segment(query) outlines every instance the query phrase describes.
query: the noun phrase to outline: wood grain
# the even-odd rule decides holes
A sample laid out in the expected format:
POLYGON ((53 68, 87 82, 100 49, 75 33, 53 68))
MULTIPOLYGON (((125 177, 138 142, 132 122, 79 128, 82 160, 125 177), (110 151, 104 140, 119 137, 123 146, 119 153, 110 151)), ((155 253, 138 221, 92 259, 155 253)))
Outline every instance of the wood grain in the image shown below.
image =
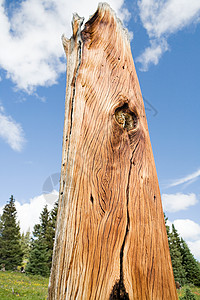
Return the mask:
POLYGON ((178 299, 174 282, 158 182, 148 130, 143 101, 126 32, 110 7, 105 4, 100 4, 96 12, 85 25, 84 29, 80 31, 82 19, 75 15, 73 22, 73 37, 69 40, 62 38, 67 57, 67 83, 62 165, 57 226, 51 275, 49 285, 49 300, 68 299, 142 299, 170 300, 178 299))

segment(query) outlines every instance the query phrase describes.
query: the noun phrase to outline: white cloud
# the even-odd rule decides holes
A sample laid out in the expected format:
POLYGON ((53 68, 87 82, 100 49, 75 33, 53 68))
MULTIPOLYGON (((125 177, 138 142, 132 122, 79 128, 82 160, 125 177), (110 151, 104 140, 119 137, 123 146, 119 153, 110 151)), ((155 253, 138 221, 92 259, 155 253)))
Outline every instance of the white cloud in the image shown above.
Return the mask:
POLYGON ((18 221, 19 219, 20 223, 21 232, 26 232, 29 228, 32 231, 35 224, 39 223, 39 217, 45 205, 47 205, 49 211, 50 210, 52 209, 55 202, 58 198, 58 192, 55 190, 48 194, 43 194, 39 196, 32 198, 28 203, 20 204, 17 200, 15 203, 17 211, 18 221))
MULTIPOLYGON (((45 205, 47 205, 49 212, 53 208, 55 201, 57 201, 59 193, 55 190, 48 194, 42 194, 33 198, 29 200, 29 202, 22 204, 20 202, 16 201, 15 200, 15 204, 17 212, 17 217, 20 223, 21 233, 24 232, 24 233, 28 231, 29 230, 32 232, 34 225, 40 223, 39 218, 42 211, 45 205)), ((1 215, 3 211, 3 207, 0 207, 0 215, 1 215)))
MULTIPOLYGON (((38 86, 48 86, 56 83, 58 77, 66 68, 63 62, 64 53, 61 41, 61 36, 64 32, 68 38, 71 36, 71 25, 72 13, 77 12, 80 16, 84 16, 87 20, 89 16, 88 13, 93 14, 97 8, 98 0, 76 0, 72 1, 60 0, 25 0, 15 6, 13 3, 8 10, 5 10, 5 0, 0 0, 0 21, 1 19, 0 34, 1 43, 0 52, 0 67, 7 71, 7 77, 13 81, 19 89, 23 89, 30 93, 38 86), (9 16, 7 13, 9 10, 9 16)), ((107 1, 122 19, 127 19, 129 14, 128 10, 122 7, 124 0, 109 0, 107 1)))
POLYGON ((178 231, 183 239, 187 241, 196 241, 194 240, 200 239, 200 225, 189 219, 178 219, 173 222, 175 226, 175 227, 178 231))
POLYGON ((150 46, 136 60, 142 64, 142 70, 147 70, 150 63, 152 63, 156 65, 161 56, 164 52, 168 50, 167 39, 169 35, 174 33, 193 23, 197 23, 200 22, 200 0, 187 1, 189 0, 168 0, 166 1, 162 0, 158 1, 154 0, 138 0, 139 11, 140 17, 144 27, 145 28, 150 39, 150 46), (163 42, 166 45, 163 48, 163 42))
POLYGON ((3 113, 5 111, 3 106, 0 104, 0 113, 3 113))
POLYGON ((173 222, 181 237, 185 240, 189 247, 192 253, 195 257, 196 259, 200 261, 200 225, 189 219, 178 219, 173 222))
POLYGON ((172 187, 185 183, 193 182, 195 180, 200 176, 200 169, 197 170, 197 171, 182 178, 175 180, 169 185, 168 186, 168 187, 172 187))
POLYGON ((193 193, 187 194, 177 193, 175 194, 162 194, 162 199, 164 211, 169 212, 176 212, 182 210, 186 210, 188 207, 193 206, 198 203, 198 201, 196 195, 193 193))
POLYGON ((168 220, 166 224, 170 226, 171 229, 173 223, 179 234, 184 240, 186 242, 195 258, 200 261, 200 225, 193 221, 189 219, 177 219, 172 222, 168 220))
POLYGON ((193 242, 189 241, 187 243, 192 253, 197 260, 200 261, 200 239, 193 242))
POLYGON ((157 65, 161 56, 162 56, 162 53, 168 50, 168 45, 166 41, 165 40, 161 40, 163 41, 158 44, 158 43, 154 41, 150 41, 151 45, 150 47, 146 48, 144 52, 135 60, 140 63, 141 63, 141 67, 140 70, 143 71, 147 71, 148 69, 149 64, 152 63, 155 65, 157 65))
POLYGON ((3 106, 0 106, 0 136, 13 150, 17 151, 21 151, 25 143, 24 132, 20 124, 15 121, 11 116, 8 116, 5 114, 3 106))

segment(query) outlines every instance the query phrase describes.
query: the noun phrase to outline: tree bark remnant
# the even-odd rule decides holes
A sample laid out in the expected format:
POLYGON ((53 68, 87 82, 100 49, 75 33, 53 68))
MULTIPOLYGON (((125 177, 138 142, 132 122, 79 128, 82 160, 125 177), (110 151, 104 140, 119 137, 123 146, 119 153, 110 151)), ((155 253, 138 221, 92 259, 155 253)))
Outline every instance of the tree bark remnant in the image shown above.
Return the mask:
POLYGON ((73 35, 70 40, 63 38, 63 43, 67 57, 67 81, 66 100, 61 177, 57 226, 51 275, 49 285, 48 300, 81 299, 129 299, 142 300, 146 299, 161 300, 168 300, 178 299, 176 291, 168 245, 160 194, 156 171, 149 135, 143 101, 131 53, 130 44, 126 31, 109 6, 105 4, 100 4, 96 12, 89 20, 81 32, 81 26, 84 20, 75 14, 73 20, 73 35))

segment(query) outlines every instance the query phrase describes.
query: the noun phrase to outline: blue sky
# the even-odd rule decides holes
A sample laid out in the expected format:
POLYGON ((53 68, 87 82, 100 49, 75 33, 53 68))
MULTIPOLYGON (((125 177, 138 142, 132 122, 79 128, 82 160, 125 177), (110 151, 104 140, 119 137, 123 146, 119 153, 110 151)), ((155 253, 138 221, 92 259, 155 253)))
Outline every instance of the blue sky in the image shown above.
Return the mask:
MULTIPOLYGON (((47 0, 6 1, 0 0, 0 44, 0 171, 0 208, 4 206, 12 193, 15 197, 19 216, 23 230, 33 226, 36 221, 43 206, 48 203, 50 209, 57 196, 59 172, 61 167, 62 135, 64 118, 65 90, 66 82, 66 61, 61 41, 61 36, 64 32, 68 39, 71 35, 71 21, 73 12, 77 12, 87 20, 89 15, 95 12, 98 2, 90 0, 76 1, 70 3, 66 0, 47 0), (44 192, 50 193, 44 196, 44 192)), ((189 1, 169 0, 164 1, 146 0, 131 1, 115 0, 108 0, 110 4, 123 21, 130 33, 131 38, 131 46, 136 68, 144 98, 149 129, 163 202, 164 209, 170 222, 174 222, 178 230, 188 243, 196 258, 200 259, 200 148, 200 120, 199 116, 200 106, 200 2, 196 0, 189 1)))

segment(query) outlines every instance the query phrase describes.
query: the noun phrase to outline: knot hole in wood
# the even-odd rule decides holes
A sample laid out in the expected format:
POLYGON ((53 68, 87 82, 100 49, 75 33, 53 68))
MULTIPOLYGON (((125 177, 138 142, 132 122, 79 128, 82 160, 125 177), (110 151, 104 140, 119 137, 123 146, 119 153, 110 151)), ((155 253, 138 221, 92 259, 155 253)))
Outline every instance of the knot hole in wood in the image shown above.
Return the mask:
POLYGON ((136 114, 137 113, 135 113, 129 109, 128 103, 124 103, 123 106, 119 107, 115 110, 115 118, 118 124, 122 127, 128 131, 135 129, 136 129, 138 122, 138 118, 136 114))

